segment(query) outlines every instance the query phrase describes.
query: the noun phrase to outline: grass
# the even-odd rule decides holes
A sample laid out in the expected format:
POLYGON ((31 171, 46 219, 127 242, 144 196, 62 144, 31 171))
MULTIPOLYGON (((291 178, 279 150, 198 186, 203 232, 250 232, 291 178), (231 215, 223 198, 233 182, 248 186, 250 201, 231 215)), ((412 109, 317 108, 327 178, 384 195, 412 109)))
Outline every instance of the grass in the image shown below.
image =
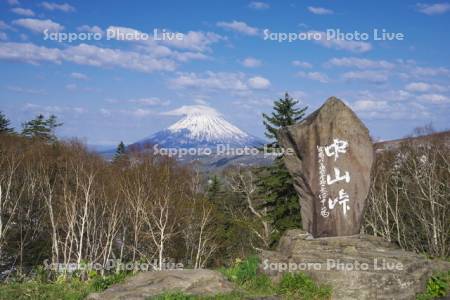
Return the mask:
MULTIPOLYGON (((278 284, 274 284, 267 275, 258 272, 260 263, 259 258, 254 255, 244 260, 237 259, 231 267, 220 270, 224 275, 228 279, 235 284, 237 288, 234 292, 227 294, 211 296, 194 296, 175 291, 167 292, 150 299, 160 300, 236 300, 278 295, 285 299, 329 299, 331 295, 331 288, 316 283, 306 275, 302 273, 285 273, 278 284)), ((94 273, 89 273, 89 280, 83 281, 79 280, 77 276, 70 278, 59 277, 54 281, 48 283, 46 274, 39 274, 32 280, 21 282, 13 282, 5 284, 0 284, 0 300, 6 299, 23 300, 27 299, 40 300, 54 299, 75 300, 83 299, 90 293, 104 290, 113 284, 124 281, 128 273, 120 273, 103 277, 94 273)))
POLYGON ((153 297, 147 299, 151 300, 206 300, 236 300, 247 299, 252 296, 242 292, 236 291, 228 294, 217 295, 213 296, 198 296, 188 295, 181 292, 172 292, 164 293, 160 295, 153 297))
POLYGON ((0 285, 0 299, 13 299, 17 300, 28 299, 44 300, 49 299, 55 299, 74 300, 83 299, 90 293, 94 291, 88 284, 80 281, 78 282, 73 281, 61 283, 57 282, 53 283, 43 283, 35 281, 28 281, 28 282, 4 284, 0 285))
POLYGON ((230 268, 224 268, 220 269, 226 278, 240 287, 248 293, 256 296, 261 295, 261 296, 274 294, 275 291, 272 283, 270 279, 267 275, 258 273, 258 270, 260 262, 259 258, 256 256, 250 256, 250 257, 242 261, 238 259, 235 262, 230 268))
POLYGON ((445 272, 437 274, 433 276, 428 280, 427 285, 426 291, 416 296, 416 300, 429 300, 444 297, 450 294, 450 270, 445 273, 445 272))
POLYGON ((237 260, 231 267, 219 269, 225 277, 238 286, 238 290, 228 294, 212 296, 197 296, 189 295, 179 292, 168 292, 148 299, 159 300, 211 300, 215 299, 224 300, 232 300, 249 299, 257 297, 272 296, 280 296, 285 299, 329 299, 331 296, 331 288, 327 286, 317 284, 309 277, 302 273, 285 273, 278 284, 274 284, 267 275, 258 272, 260 262, 258 257, 252 256, 244 260, 237 260))
POLYGON ((315 282, 309 277, 302 273, 285 273, 281 280, 276 288, 277 294, 282 295, 288 298, 297 299, 330 299, 332 290, 331 287, 324 285, 320 285, 315 282))
POLYGON ((59 277, 54 281, 49 282, 37 276, 34 279, 21 282, 13 282, 0 284, 0 299, 3 300, 9 299, 20 300, 30 299, 37 300, 61 299, 66 300, 78 300, 83 299, 90 293, 101 291, 107 288, 111 285, 123 281, 126 277, 128 273, 120 273, 107 276, 101 276, 91 272, 89 280, 83 281, 76 277, 69 278, 59 277))

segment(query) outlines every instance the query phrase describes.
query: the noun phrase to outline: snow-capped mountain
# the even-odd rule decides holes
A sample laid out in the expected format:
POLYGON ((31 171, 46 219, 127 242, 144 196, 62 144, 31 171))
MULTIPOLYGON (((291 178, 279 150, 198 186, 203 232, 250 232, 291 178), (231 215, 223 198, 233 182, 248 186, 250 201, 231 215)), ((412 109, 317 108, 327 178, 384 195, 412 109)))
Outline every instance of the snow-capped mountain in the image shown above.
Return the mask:
POLYGON ((215 110, 206 106, 196 105, 198 106, 185 106, 165 114, 170 115, 185 115, 182 119, 168 127, 167 129, 157 132, 149 137, 135 143, 141 145, 148 144, 157 145, 161 148, 189 148, 193 147, 198 148, 215 147, 218 145, 224 145, 232 148, 251 147, 257 147, 263 145, 264 141, 243 131, 227 121, 215 110))

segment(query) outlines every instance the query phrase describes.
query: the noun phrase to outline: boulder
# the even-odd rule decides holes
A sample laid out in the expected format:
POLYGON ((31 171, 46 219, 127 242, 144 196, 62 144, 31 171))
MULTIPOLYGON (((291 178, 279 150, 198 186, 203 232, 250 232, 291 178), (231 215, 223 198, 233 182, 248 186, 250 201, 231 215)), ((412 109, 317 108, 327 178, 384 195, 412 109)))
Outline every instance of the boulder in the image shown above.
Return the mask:
POLYGON ((261 262, 260 271, 272 277, 274 281, 279 280, 284 272, 304 272, 320 283, 329 285, 333 288, 332 299, 394 299, 398 300, 407 299, 415 299, 415 294, 425 291, 426 283, 432 273, 450 270, 450 262, 435 260, 429 260, 424 256, 402 250, 395 245, 377 237, 365 235, 345 237, 314 238, 308 233, 301 230, 288 230, 281 239, 276 251, 263 251, 260 255, 261 262))
POLYGON ((129 278, 123 283, 115 285, 100 293, 91 294, 86 298, 89 300, 141 300, 167 292, 181 292, 191 295, 212 296, 212 295, 229 293, 233 291, 234 287, 222 274, 216 271, 202 269, 190 270, 187 269, 183 270, 169 270, 149 272, 143 272, 129 278))
POLYGON ((374 154, 372 143, 368 130, 352 110, 337 98, 331 97, 317 110, 297 124, 283 128, 278 133, 279 142, 285 150, 284 161, 287 168, 293 178, 296 190, 299 194, 303 229, 310 233, 315 237, 340 236, 354 235, 359 233, 370 183, 370 175, 374 154))

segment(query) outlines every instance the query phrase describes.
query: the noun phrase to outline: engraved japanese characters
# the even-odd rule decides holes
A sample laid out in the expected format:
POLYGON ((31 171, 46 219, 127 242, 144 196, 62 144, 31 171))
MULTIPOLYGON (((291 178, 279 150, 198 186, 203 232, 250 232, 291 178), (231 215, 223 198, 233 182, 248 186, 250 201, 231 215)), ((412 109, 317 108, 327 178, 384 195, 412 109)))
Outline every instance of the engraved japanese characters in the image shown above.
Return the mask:
POLYGON ((294 185, 299 195, 303 228, 316 237, 353 235, 359 233, 370 182, 370 173, 374 155, 372 143, 367 129, 350 108, 337 98, 332 97, 327 100, 323 106, 299 123, 280 130, 278 137, 281 144, 285 149, 291 149, 284 156, 285 163, 294 180, 294 185))

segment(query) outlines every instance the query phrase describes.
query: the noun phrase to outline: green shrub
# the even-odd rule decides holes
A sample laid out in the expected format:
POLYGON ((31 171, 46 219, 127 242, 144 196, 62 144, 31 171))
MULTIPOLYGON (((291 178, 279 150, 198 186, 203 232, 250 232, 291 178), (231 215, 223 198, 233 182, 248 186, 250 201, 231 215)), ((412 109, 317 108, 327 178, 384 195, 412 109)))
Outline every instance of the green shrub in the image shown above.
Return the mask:
POLYGON ((231 281, 236 283, 242 285, 251 280, 256 276, 259 264, 259 258, 256 256, 251 256, 244 260, 237 259, 231 268, 221 270, 227 278, 231 281))
POLYGON ((441 273, 433 276, 428 280, 426 290, 424 293, 417 295, 417 300, 428 300, 446 296, 450 293, 450 270, 446 273, 441 273))
POLYGON ((62 283, 42 283, 35 281, 28 281, 30 282, 3 284, 0 284, 0 299, 29 300, 29 299, 38 300, 60 299, 69 300, 80 300, 85 298, 91 291, 88 284, 85 282, 78 281, 62 283))
POLYGON ((256 256, 251 256, 244 260, 237 259, 232 267, 225 269, 221 269, 222 273, 231 281, 242 287, 250 292, 257 294, 269 294, 273 292, 273 287, 272 283, 270 279, 267 275, 258 273, 258 270, 260 262, 259 258, 256 256))
POLYGON ((285 296, 296 299, 329 299, 331 296, 331 288, 324 285, 320 285, 315 282, 309 277, 302 273, 285 273, 283 276, 276 289, 277 294, 285 296))
POLYGON ((101 291, 107 288, 111 285, 120 282, 124 280, 128 274, 124 272, 103 277, 94 273, 90 274, 91 279, 87 281, 79 280, 81 279, 74 275, 62 276, 55 276, 55 281, 50 281, 47 273, 42 270, 36 270, 36 274, 33 279, 27 281, 6 283, 0 284, 0 299, 13 299, 17 300, 28 299, 44 300, 53 299, 76 300, 84 299, 89 293, 101 291))
POLYGON ((235 291, 227 294, 222 294, 211 296, 198 296, 188 295, 181 292, 172 292, 164 293, 160 295, 154 297, 146 298, 149 300, 231 300, 252 299, 251 295, 245 294, 247 293, 235 291))
POLYGON ((106 289, 110 286, 114 284, 122 282, 128 275, 128 273, 124 272, 120 272, 122 273, 111 274, 113 275, 104 276, 93 274, 91 281, 91 285, 94 291, 101 291, 106 289))

